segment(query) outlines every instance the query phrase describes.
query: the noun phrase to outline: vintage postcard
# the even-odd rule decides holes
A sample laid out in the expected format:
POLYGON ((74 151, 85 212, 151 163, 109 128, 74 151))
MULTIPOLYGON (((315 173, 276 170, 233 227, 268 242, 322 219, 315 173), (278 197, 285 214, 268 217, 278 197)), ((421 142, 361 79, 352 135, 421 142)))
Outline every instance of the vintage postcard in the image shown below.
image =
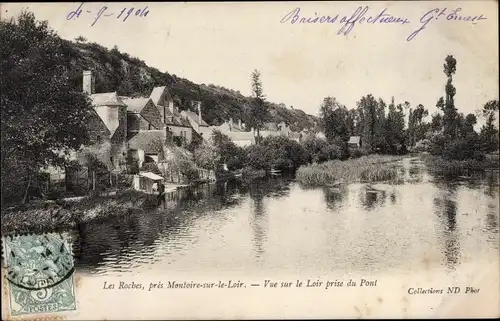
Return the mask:
POLYGON ((266 319, 500 317, 499 193, 499 108, 498 1, 429 1, 249 2, 136 2, 0 3, 1 180, 2 320, 266 319))

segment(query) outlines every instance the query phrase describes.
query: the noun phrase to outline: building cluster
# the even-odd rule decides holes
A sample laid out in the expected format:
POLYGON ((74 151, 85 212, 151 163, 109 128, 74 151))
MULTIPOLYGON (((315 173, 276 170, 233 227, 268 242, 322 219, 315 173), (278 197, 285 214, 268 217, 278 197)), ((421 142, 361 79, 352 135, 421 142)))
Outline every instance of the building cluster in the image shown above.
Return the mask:
MULTIPOLYGON (((92 74, 89 70, 83 72, 83 91, 90 96, 95 113, 89 123, 89 130, 92 146, 96 147, 100 155, 105 155, 107 164, 116 170, 124 170, 130 162, 135 162, 139 168, 147 161, 159 161, 161 150, 160 146, 164 146, 167 140, 171 139, 187 145, 193 140, 193 135, 199 135, 202 139, 210 141, 214 130, 218 130, 231 138, 236 145, 243 147, 255 143, 256 131, 251 128, 247 130, 244 123, 240 120, 236 123, 231 119, 219 126, 211 126, 203 119, 201 101, 192 101, 194 111, 181 111, 174 105, 174 101, 167 87, 163 86, 154 88, 149 96, 136 98, 120 96, 115 92, 101 93, 94 93, 92 74)), ((268 122, 260 132, 261 137, 284 135, 297 141, 301 139, 301 133, 294 133, 284 122, 277 124, 268 122)))

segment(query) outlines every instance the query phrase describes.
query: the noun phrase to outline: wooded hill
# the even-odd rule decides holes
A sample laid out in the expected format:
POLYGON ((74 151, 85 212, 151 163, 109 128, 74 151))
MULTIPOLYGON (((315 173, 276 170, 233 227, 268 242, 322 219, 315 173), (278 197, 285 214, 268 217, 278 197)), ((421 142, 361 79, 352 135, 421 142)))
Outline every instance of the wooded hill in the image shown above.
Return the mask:
MULTIPOLYGON (((186 79, 178 77, 149 66, 143 61, 119 51, 117 47, 110 50, 96 43, 87 43, 84 38, 79 37, 74 41, 63 41, 64 45, 62 59, 67 63, 71 64, 71 69, 74 73, 71 78, 75 85, 81 87, 81 75, 83 70, 91 70, 95 79, 95 93, 117 91, 119 95, 130 96, 148 96, 153 87, 167 85, 179 109, 195 111, 189 101, 196 100, 202 101, 203 117, 210 125, 219 125, 231 118, 236 122, 241 119, 245 123, 244 109, 250 106, 252 100, 236 91, 215 85, 196 84, 186 79)), ((285 122, 295 131, 299 131, 305 128, 316 128, 317 118, 302 111, 288 108, 283 104, 269 103, 270 118, 267 122, 285 122)), ((250 72, 249 74, 249 87, 250 85, 250 72)))

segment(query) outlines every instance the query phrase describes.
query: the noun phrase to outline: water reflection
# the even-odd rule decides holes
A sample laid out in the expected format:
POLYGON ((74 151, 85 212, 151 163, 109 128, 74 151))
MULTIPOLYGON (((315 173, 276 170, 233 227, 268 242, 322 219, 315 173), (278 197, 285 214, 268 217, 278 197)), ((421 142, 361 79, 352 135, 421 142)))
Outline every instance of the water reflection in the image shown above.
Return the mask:
POLYGON ((252 212, 250 216, 250 225, 252 228, 253 235, 253 239, 252 239, 257 260, 262 259, 265 250, 264 244, 266 240, 267 224, 268 223, 266 211, 263 203, 264 195, 263 189, 265 184, 254 183, 250 187, 250 197, 253 201, 252 212))
POLYGON ((454 270, 459 262, 460 254, 460 246, 458 233, 456 228, 457 224, 457 204, 456 200, 457 194, 457 184, 447 184, 444 182, 440 184, 443 189, 440 194, 434 199, 435 211, 443 225, 444 226, 440 229, 444 243, 444 247, 443 251, 447 265, 450 270, 454 270))
POLYGON ((255 268, 260 270, 277 269, 341 271, 352 270, 365 271, 397 269, 406 269, 419 263, 424 252, 441 258, 441 267, 452 270, 458 267, 463 260, 491 255, 498 247, 498 234, 499 224, 498 185, 489 185, 484 182, 431 180, 422 164, 405 161, 402 170, 405 179, 402 184, 354 184, 320 188, 302 188, 292 177, 282 176, 259 180, 249 184, 236 180, 210 185, 204 185, 186 192, 187 198, 163 209, 145 210, 139 213, 122 213, 103 221, 80 225, 73 233, 77 268, 86 269, 93 273, 135 273, 145 269, 193 268, 217 270, 227 268, 242 270, 255 268))
POLYGON ((324 200, 328 209, 332 211, 337 211, 341 209, 344 205, 344 203, 349 194, 349 189, 345 185, 341 185, 337 187, 324 187, 322 188, 324 195, 324 200))
POLYGON ((380 190, 369 185, 360 190, 359 197, 360 203, 362 204, 363 208, 367 210, 367 211, 371 211, 378 207, 383 207, 387 198, 387 192, 384 190, 380 190))

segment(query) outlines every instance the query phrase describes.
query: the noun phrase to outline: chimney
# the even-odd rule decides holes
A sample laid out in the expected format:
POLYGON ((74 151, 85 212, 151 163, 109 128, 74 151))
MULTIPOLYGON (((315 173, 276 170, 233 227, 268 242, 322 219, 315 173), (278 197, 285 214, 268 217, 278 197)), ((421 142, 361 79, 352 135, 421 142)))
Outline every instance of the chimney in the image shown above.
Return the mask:
POLYGON ((90 96, 93 92, 93 85, 92 72, 90 71, 83 71, 83 92, 89 94, 90 96))
POLYGON ((241 130, 242 128, 242 122, 240 118, 238 121, 238 126, 241 130))
POLYGON ((254 132, 254 128, 252 126, 250 130, 253 134, 254 132))
POLYGON ((231 118, 230 117, 229 122, 230 131, 232 131, 233 127, 233 119, 231 118))
POLYGON ((201 126, 202 122, 201 107, 201 101, 198 101, 197 104, 198 118, 198 122, 201 126))

